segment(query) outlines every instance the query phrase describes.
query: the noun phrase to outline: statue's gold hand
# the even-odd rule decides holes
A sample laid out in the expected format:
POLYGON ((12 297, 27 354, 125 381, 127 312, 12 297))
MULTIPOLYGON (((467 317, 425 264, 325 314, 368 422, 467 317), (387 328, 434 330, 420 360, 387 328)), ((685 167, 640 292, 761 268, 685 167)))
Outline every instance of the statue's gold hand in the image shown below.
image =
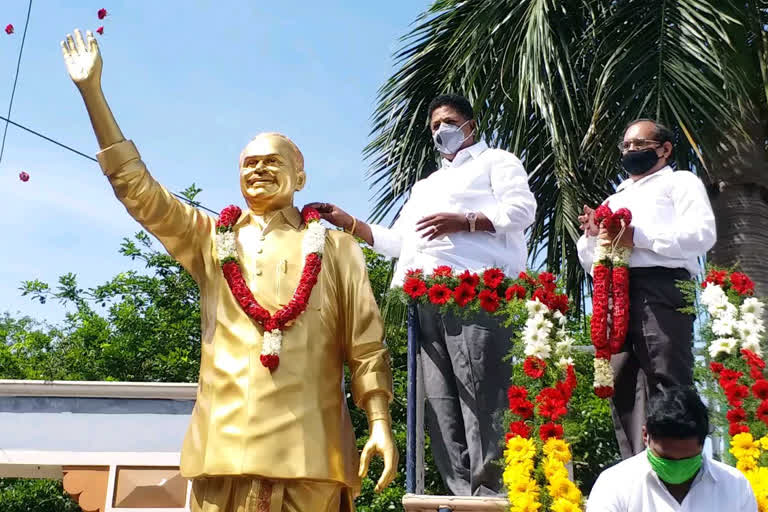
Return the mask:
POLYGON ((96 39, 91 31, 87 31, 86 37, 88 41, 84 41, 81 33, 78 29, 74 29, 74 37, 68 33, 65 40, 61 42, 62 52, 69 75, 77 87, 81 89, 99 88, 101 82, 102 60, 96 39))
POLYGON ((384 468, 375 488, 375 492, 379 492, 385 488, 392 482, 396 475, 397 467, 399 456, 393 437, 389 420, 380 419, 372 421, 369 427, 370 431, 370 436, 362 451, 359 472, 361 478, 367 476, 368 468, 372 456, 377 453, 384 458, 384 468))

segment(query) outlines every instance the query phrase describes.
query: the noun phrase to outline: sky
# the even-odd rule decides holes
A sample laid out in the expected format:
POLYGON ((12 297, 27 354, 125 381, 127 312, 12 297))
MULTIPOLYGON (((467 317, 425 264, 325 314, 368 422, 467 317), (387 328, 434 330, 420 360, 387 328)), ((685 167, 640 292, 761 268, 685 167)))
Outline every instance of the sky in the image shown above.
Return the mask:
MULTIPOLYGON (((368 140, 377 91, 394 69, 393 53, 401 46, 399 40, 431 2, 424 0, 388 0, 385 8, 378 2, 284 0, 277 2, 238 0, 215 1, 83 0, 36 0, 33 4, 11 119, 92 156, 99 150, 84 105, 63 64, 59 41, 76 27, 94 30, 103 24, 105 34, 99 38, 104 64, 102 84, 105 94, 125 136, 134 141, 154 177, 172 191, 180 191, 193 183, 204 190, 197 199, 214 211, 242 200, 238 185, 238 153, 251 137, 263 131, 279 131, 291 137, 304 153, 309 185, 295 197, 297 206, 312 201, 333 202, 360 218, 368 217, 372 192, 363 174, 367 167, 361 153, 368 140), (106 8, 110 16, 99 22, 96 11, 106 8)), ((74 272, 83 288, 99 285, 119 272, 140 267, 118 253, 121 240, 141 229, 115 198, 98 165, 10 125, 0 173, 0 311, 55 323, 63 318, 65 310, 57 303, 41 305, 19 295, 20 282, 36 278, 54 285, 59 275, 74 272), (26 184, 17 177, 22 170, 31 176, 26 184)), ((0 114, 7 111, 29 0, 1 0, 0 29, 12 22, 15 34, 0 33, 0 114)))

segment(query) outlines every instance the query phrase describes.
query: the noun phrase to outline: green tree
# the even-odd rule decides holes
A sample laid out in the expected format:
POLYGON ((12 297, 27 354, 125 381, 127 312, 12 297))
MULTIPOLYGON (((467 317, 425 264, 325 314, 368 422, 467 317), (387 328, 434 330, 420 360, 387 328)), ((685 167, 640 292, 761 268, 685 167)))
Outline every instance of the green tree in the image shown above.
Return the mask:
POLYGON ((676 160, 681 168, 694 168, 709 186, 720 239, 710 255, 724 267, 737 263, 757 281, 759 293, 768 293, 768 270, 759 259, 768 247, 762 234, 768 210, 768 176, 765 172, 768 113, 768 9, 765 0, 488 0, 436 0, 403 41, 397 70, 381 88, 373 119, 373 139, 365 151, 370 162, 369 177, 378 190, 371 220, 380 220, 393 211, 415 182, 436 170, 437 162, 427 128, 427 105, 437 94, 455 91, 467 95, 478 112, 479 133, 499 147, 510 149, 523 158, 539 208, 530 236, 531 261, 557 271, 566 279, 569 293, 579 302, 586 279, 577 259, 575 243, 579 235, 576 218, 583 204, 597 204, 612 191, 620 172, 616 146, 627 122, 639 117, 653 117, 670 124, 676 133, 676 160))

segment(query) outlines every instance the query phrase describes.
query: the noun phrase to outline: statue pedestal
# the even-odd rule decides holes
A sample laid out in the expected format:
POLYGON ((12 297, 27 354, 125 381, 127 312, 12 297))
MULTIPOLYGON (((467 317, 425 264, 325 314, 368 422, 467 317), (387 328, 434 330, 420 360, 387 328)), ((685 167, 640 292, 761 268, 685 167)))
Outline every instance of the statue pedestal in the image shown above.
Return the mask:
POLYGON ((403 498, 402 502, 406 512, 437 512, 443 510, 457 512, 500 512, 508 510, 509 506, 507 500, 502 498, 477 497, 438 496, 407 494, 403 498))

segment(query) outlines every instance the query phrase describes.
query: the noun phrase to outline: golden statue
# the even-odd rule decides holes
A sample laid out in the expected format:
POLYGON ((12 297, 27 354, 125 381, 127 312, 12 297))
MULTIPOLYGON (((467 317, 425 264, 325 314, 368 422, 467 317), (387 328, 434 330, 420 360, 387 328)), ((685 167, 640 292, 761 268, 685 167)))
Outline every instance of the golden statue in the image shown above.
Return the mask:
POLYGON ((202 355, 197 399, 181 453, 181 473, 193 481, 192 512, 298 511, 331 512, 351 510, 372 455, 379 453, 384 458, 384 470, 375 490, 380 491, 395 477, 398 455, 393 439, 389 411, 392 389, 388 352, 382 342, 383 326, 370 286, 361 249, 352 236, 335 230, 322 235, 312 253, 323 253, 319 275, 304 287, 308 233, 315 233, 292 203, 294 194, 306 184, 302 154, 290 139, 278 134, 261 134, 251 141, 239 156, 240 186, 249 209, 227 222, 221 216, 219 222, 177 199, 151 177, 132 142, 125 140, 108 106, 101 87, 102 60, 96 40, 89 31, 85 41, 77 29, 61 43, 68 72, 83 97, 101 150, 97 157, 116 194, 131 215, 161 241, 170 254, 190 273, 200 287, 202 328, 202 355), (371 436, 359 458, 342 384, 344 362, 349 366, 352 392, 356 403, 366 410, 371 436), (303 312, 280 324, 268 325, 291 307, 301 295, 303 312), (239 293, 226 269, 234 258, 241 273, 239 293), (276 338, 280 342, 279 364, 263 357, 276 338), (228 231, 231 245, 222 249, 228 231), (255 320, 262 313, 265 324, 255 320))

